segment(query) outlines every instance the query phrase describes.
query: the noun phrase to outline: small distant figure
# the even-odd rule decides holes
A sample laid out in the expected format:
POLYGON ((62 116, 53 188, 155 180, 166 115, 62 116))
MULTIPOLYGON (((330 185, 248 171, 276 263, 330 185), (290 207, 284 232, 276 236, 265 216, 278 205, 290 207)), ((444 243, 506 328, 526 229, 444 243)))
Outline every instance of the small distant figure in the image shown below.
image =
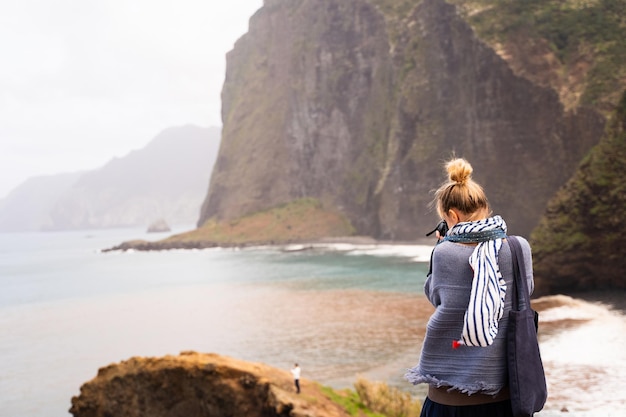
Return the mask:
POLYGON ((297 394, 301 393, 300 392, 300 385, 299 381, 301 372, 301 368, 299 367, 298 363, 295 363, 293 369, 292 367, 291 372, 293 376, 297 394))

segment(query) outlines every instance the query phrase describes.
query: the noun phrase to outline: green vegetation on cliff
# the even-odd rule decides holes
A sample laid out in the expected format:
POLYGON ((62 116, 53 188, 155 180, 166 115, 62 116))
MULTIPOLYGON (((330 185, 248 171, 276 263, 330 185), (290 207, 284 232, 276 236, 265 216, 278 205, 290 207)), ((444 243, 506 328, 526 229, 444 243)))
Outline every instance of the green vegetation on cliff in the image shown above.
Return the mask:
POLYGON ((626 268, 626 247, 624 243, 624 219, 626 215, 626 184, 624 180, 626 171, 626 93, 624 93, 618 107, 611 119, 604 138, 582 162, 577 172, 550 202, 545 215, 531 237, 534 250, 535 273, 540 293, 595 288, 626 288, 626 281, 623 272, 626 268))
POLYGON ((519 73, 543 84, 549 85, 560 94, 563 102, 569 108, 585 105, 594 107, 608 113, 619 100, 619 92, 626 87, 626 14, 626 0, 521 0, 511 1, 489 0, 449 0, 459 6, 465 18, 479 35, 503 55, 519 73))
MULTIPOLYGON (((580 105, 592 106, 608 113, 619 98, 619 92, 626 87, 626 14, 626 0, 527 0, 513 1, 491 0, 446 0, 458 7, 459 14, 469 23, 483 41, 489 44, 517 69, 520 74, 544 85, 548 85, 560 94, 564 105, 568 108, 574 108, 580 105)), ((390 43, 394 48, 401 34, 401 28, 408 23, 412 11, 422 1, 396 0, 367 0, 385 15, 388 25, 390 43)))
POLYGON ((349 236, 354 234, 354 230, 345 216, 324 209, 318 200, 311 198, 303 198, 271 209, 245 216, 235 220, 219 222, 210 219, 202 226, 194 231, 173 236, 165 240, 170 242, 196 240, 216 242, 220 244, 241 244, 253 242, 270 243, 278 243, 319 239, 325 237, 332 237, 349 236))
POLYGON ((411 15, 412 10, 418 5, 420 1, 412 0, 365 0, 377 8, 384 15, 387 22, 387 27, 390 45, 394 48, 401 34, 402 29, 405 24, 404 20, 411 15))
MULTIPOLYGON (((518 68, 523 75, 550 86, 560 93, 567 108, 585 104, 608 112, 619 98, 619 93, 626 85, 626 14, 626 0, 517 0, 513 1, 491 0, 446 0, 459 7, 459 12, 483 40, 502 53, 504 58, 515 62, 513 66, 518 68)), ((392 45, 396 44, 400 24, 420 2, 405 0, 368 0, 382 12, 389 23, 390 39, 392 45)))

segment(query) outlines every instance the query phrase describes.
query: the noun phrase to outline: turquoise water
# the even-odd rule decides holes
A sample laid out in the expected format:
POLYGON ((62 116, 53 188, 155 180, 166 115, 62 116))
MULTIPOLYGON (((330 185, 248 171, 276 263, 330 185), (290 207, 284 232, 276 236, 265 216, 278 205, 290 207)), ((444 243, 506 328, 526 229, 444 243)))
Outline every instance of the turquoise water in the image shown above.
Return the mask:
POLYGON ((0 270, 3 290, 0 296, 0 307, 119 294, 126 294, 160 288, 223 283, 273 283, 292 284, 304 289, 323 289, 354 288, 385 291, 421 291, 419 279, 423 279, 426 270, 423 263, 414 261, 418 255, 422 261, 430 248, 393 249, 388 246, 327 245, 315 250, 300 251, 296 250, 287 251, 269 247, 259 247, 240 250, 234 249, 212 249, 200 251, 176 251, 121 253, 98 253, 100 249, 111 247, 125 239, 153 237, 136 230, 46 233, 0 234, 0 270))
POLYGON ((420 298, 430 248, 417 246, 331 245, 311 249, 266 247, 191 251, 104 253, 99 251, 129 239, 163 237, 143 234, 140 230, 110 230, 106 231, 0 234, 0 395, 0 417, 67 416, 71 397, 78 394, 82 383, 94 377, 99 367, 131 357, 173 354, 186 350, 213 352, 287 368, 294 360, 303 363, 304 376, 335 385, 349 385, 355 374, 371 371, 400 379, 402 364, 386 370, 385 364, 407 361, 400 358, 412 344, 401 336, 412 322, 396 324, 384 321, 373 325, 361 316, 375 314, 375 303, 395 303, 394 297, 400 293, 420 298))

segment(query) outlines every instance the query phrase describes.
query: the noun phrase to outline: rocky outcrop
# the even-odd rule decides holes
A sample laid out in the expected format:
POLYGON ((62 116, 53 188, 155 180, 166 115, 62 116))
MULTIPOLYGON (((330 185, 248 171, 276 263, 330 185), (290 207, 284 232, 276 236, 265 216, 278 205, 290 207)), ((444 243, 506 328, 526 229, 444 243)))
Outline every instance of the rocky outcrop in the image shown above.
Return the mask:
POLYGON ((317 198, 327 210, 343 212, 358 234, 393 240, 412 239, 431 229, 437 218, 428 208, 432 191, 443 179, 441 163, 454 154, 468 158, 475 167, 475 178, 485 186, 494 210, 506 218, 511 232, 528 236, 537 223, 549 198, 573 173, 580 159, 600 139, 605 118, 586 107, 565 110, 557 91, 512 71, 508 63, 477 36, 455 7, 442 0, 397 3, 395 8, 383 0, 269 0, 251 19, 249 31, 227 56, 227 72, 222 94, 223 140, 198 225, 210 220, 227 221, 306 197, 317 198))
POLYGON ((626 168, 626 92, 608 125, 605 136, 583 161, 576 173, 551 201, 539 226, 532 234, 537 294, 615 288, 626 289, 624 274, 626 267, 626 246, 624 242, 624 219, 626 215, 626 184, 623 179, 626 168))
POLYGON ((172 230, 164 219, 158 219, 150 224, 147 229, 148 234, 149 233, 158 233, 169 232, 172 230))
POLYGON ((334 238, 350 239, 354 231, 345 217, 335 212, 330 212, 323 209, 318 201, 311 199, 303 199, 294 201, 289 204, 231 221, 221 223, 209 221, 200 228, 174 235, 162 240, 156 241, 135 240, 126 242, 103 251, 115 251, 140 250, 199 249, 215 247, 236 247, 260 245, 302 243, 334 238))
POLYGON ((301 380, 302 392, 299 396, 293 388, 293 381, 289 372, 259 364, 245 362, 214 354, 201 354, 193 352, 184 352, 177 356, 167 356, 160 358, 132 358, 126 361, 101 368, 95 378, 81 386, 80 395, 73 397, 70 412, 75 417, 209 417, 213 416, 234 417, 346 417, 350 415, 326 396, 320 389, 319 385, 305 379, 301 380))

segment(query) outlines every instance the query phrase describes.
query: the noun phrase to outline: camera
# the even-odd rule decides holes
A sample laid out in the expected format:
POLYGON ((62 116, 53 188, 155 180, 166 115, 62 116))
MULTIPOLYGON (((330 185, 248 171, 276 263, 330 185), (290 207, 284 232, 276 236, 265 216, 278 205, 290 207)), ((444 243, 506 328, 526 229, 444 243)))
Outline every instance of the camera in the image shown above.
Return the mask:
POLYGON ((429 236, 438 231, 440 236, 445 236, 449 229, 447 224, 445 220, 442 220, 432 231, 426 234, 426 236, 429 236))

